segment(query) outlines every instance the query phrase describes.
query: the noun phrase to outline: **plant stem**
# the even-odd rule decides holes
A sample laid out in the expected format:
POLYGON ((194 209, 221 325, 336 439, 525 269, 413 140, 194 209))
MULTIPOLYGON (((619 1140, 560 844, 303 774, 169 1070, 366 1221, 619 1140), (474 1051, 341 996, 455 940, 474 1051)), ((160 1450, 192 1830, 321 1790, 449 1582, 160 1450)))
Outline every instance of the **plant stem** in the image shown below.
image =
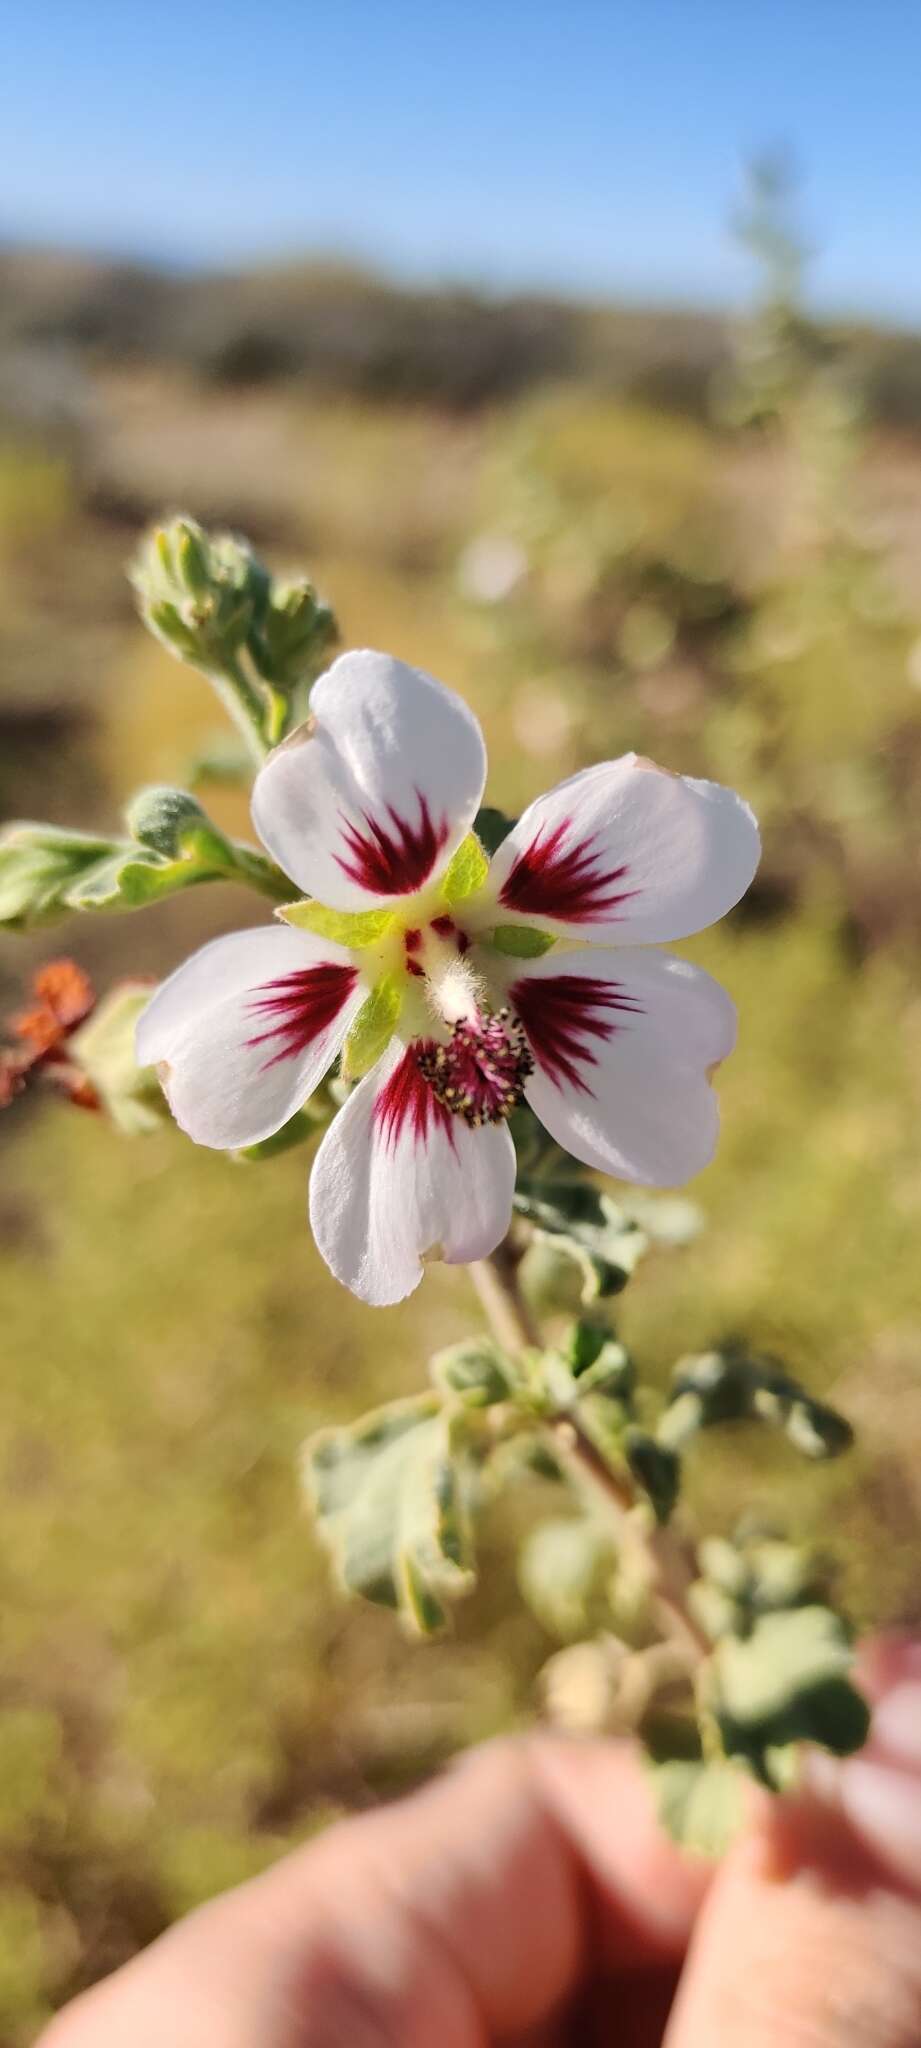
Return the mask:
MULTIPOLYGON (((545 1425, 555 1451, 579 1487, 589 1490, 602 1504, 607 1515, 615 1523, 618 1545, 634 1555, 648 1587, 651 1607, 663 1636, 680 1648, 689 1665, 696 1668, 712 1647, 687 1605, 687 1593, 696 1573, 691 1549, 666 1528, 646 1528, 635 1512, 639 1504, 628 1474, 614 1469, 595 1445, 575 1412, 563 1412, 547 1418, 545 1425)), ((487 1259, 470 1265, 471 1278, 492 1329, 502 1347, 516 1356, 541 1344, 540 1334, 520 1291, 517 1277, 518 1257, 507 1240, 487 1259)))
POLYGON ((241 663, 233 655, 225 655, 220 668, 209 668, 205 672, 228 714, 243 738, 252 759, 258 768, 262 765, 269 750, 264 734, 265 706, 257 688, 246 673, 241 663))

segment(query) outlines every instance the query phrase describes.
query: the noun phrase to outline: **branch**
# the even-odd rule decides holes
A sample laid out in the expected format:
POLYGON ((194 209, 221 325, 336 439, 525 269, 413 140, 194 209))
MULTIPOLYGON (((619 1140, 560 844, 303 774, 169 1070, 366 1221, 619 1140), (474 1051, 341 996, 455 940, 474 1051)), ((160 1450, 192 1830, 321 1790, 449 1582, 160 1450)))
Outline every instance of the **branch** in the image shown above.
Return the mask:
MULTIPOLYGON (((667 1529, 644 1527, 636 1513, 639 1502, 627 1474, 613 1470, 574 1414, 565 1411, 549 1418, 545 1425, 556 1452, 578 1486, 592 1491, 616 1526, 618 1545, 635 1556, 648 1586, 651 1605, 662 1634, 677 1645, 692 1668, 711 1652, 711 1644, 688 1608, 687 1593, 697 1573, 692 1551, 667 1529)), ((470 1274, 493 1333, 502 1347, 516 1356, 541 1345, 540 1334, 522 1297, 517 1278, 518 1256, 506 1240, 488 1259, 471 1264, 470 1274)))

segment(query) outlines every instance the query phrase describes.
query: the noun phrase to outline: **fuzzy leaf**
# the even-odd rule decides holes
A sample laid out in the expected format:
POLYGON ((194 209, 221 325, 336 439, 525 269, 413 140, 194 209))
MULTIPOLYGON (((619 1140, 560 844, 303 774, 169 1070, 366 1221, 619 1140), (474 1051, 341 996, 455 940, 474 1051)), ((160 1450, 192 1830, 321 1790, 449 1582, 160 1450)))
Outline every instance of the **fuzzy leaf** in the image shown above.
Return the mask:
POLYGON ((660 1445, 647 1431, 631 1426, 624 1434, 623 1449, 631 1474, 648 1498, 660 1523, 668 1522, 677 1500, 681 1479, 680 1461, 675 1453, 660 1445))
POLYGON ((14 824, 0 838, 0 924, 23 930, 73 911, 117 911, 144 906, 188 887, 220 879, 242 880, 275 900, 287 890, 283 877, 262 854, 226 838, 191 798, 178 791, 142 791, 137 818, 149 841, 94 838, 42 825, 14 824))
POLYGON ((394 919, 394 912, 388 909, 353 913, 336 911, 310 898, 280 907, 277 914, 286 923, 352 949, 358 949, 375 944, 386 934, 394 919))
POLYGON ((538 1239, 546 1241, 580 1268, 582 1297, 584 1304, 615 1294, 623 1288, 648 1246, 647 1236, 609 1196, 583 1181, 544 1181, 522 1178, 514 1198, 515 1209, 530 1222, 538 1239))
POLYGON ((82 877, 113 854, 116 842, 47 825, 20 822, 7 827, 0 835, 0 925, 17 930, 30 929, 60 916, 67 907, 67 893, 82 877))
POLYGON ((451 1417, 436 1393, 403 1400, 369 1414, 353 1426, 320 1432, 305 1448, 305 1477, 320 1533, 346 1589, 376 1603, 397 1608, 414 1632, 429 1635, 444 1627, 447 1619, 445 1601, 465 1595, 474 1581, 461 1467, 452 1436, 451 1417))
POLYGON ((496 927, 489 935, 487 943, 499 953, 515 958, 537 958, 547 953, 556 943, 556 937, 535 927, 512 924, 503 924, 496 927))
POLYGON ((475 834, 469 833, 453 854, 442 881, 441 892, 445 904, 453 906, 468 898, 483 886, 489 872, 489 859, 475 834))
POLYGON ((566 1643, 587 1637, 608 1617, 606 1589, 617 1560, 608 1533, 600 1521, 586 1515, 541 1521, 527 1536, 519 1553, 518 1576, 522 1594, 547 1631, 566 1643))
POLYGON ((759 1421, 780 1429, 801 1454, 818 1461, 837 1456, 850 1447, 854 1436, 847 1421, 828 1405, 816 1400, 770 1357, 749 1356, 729 1347, 682 1360, 674 1371, 672 1398, 661 1419, 658 1432, 660 1440, 677 1449, 700 1429, 731 1422, 759 1421))
POLYGON ((712 1664, 710 1701, 727 1754, 741 1756, 763 1781, 776 1786, 785 1766, 773 1754, 806 1739, 841 1755, 851 1753, 864 1743, 869 1729, 869 1708, 849 1679, 852 1655, 848 1633, 840 1618, 824 1605, 815 1604, 763 1615, 744 1639, 727 1634, 716 1647, 712 1664))
POLYGON ((578 1393, 594 1390, 617 1396, 623 1400, 629 1400, 635 1381, 635 1368, 627 1350, 612 1334, 608 1326, 580 1318, 567 1331, 561 1352, 578 1384, 578 1393))
POLYGON ((653 1767, 653 1790, 660 1823, 671 1838, 687 1851, 711 1858, 720 1857, 738 1832, 744 1819, 744 1775, 736 1765, 717 1759, 709 1762, 670 1760, 653 1767))
POLYGON ((442 1393, 457 1397, 468 1407, 484 1408, 506 1401, 512 1397, 519 1381, 515 1366, 493 1339, 483 1336, 460 1342, 436 1353, 430 1361, 430 1370, 435 1385, 442 1393))
POLYGON ((342 1074, 347 1079, 358 1080, 368 1073, 389 1044, 402 1008, 402 990, 395 976, 384 976, 364 1002, 346 1039, 342 1057, 342 1074))

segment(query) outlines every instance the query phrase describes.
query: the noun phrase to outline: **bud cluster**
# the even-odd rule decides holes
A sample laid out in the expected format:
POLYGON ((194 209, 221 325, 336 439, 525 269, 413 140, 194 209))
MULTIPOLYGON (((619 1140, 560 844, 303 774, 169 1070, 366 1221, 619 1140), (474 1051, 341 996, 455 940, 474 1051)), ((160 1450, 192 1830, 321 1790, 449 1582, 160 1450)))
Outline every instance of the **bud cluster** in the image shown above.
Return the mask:
POLYGON ((312 680, 337 633, 335 617, 306 577, 277 582, 245 542, 227 533, 207 534, 191 517, 179 516, 153 530, 147 537, 130 571, 143 621, 172 654, 207 673, 224 693, 229 684, 245 722, 263 744, 274 744, 292 724, 292 695, 312 680))

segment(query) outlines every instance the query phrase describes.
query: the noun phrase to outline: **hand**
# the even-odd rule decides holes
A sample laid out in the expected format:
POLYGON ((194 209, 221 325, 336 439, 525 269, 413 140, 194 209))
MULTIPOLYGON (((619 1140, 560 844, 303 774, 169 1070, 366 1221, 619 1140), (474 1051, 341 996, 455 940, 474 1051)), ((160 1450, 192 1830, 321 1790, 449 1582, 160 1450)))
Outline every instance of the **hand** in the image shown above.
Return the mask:
POLYGON ((626 1744, 571 1745, 546 1737, 496 1743, 463 1760, 439 1781, 397 1806, 343 1823, 260 1878, 201 1910, 54 2021, 38 2048, 491 2048, 593 2048, 906 2048, 921 2043, 921 1646, 889 1643, 867 1654, 863 1676, 877 1702, 871 1747, 842 1766, 816 1758, 810 1794, 794 1802, 753 1801, 752 1823, 717 1871, 680 1853, 657 1833, 643 1771, 626 1744))

